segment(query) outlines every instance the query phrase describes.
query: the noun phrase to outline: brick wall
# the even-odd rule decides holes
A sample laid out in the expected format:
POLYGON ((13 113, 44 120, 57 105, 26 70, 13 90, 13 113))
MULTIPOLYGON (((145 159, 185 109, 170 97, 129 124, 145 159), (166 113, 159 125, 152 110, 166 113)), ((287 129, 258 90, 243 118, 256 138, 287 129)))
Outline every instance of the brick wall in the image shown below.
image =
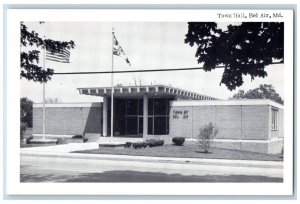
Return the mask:
MULTIPOLYGON (((193 131, 192 124, 192 107, 171 107, 170 114, 170 123, 169 133, 171 137, 178 137, 182 136, 187 137, 192 137, 192 129, 193 131), (186 114, 188 117, 183 118, 183 116, 186 111, 188 113, 186 114)), ((200 114, 199 117, 201 117, 200 114)))
POLYGON ((216 105, 218 102, 211 102, 216 104, 211 105, 208 103, 204 104, 196 101, 197 102, 178 102, 179 105, 171 106, 170 117, 170 137, 180 136, 183 137, 197 139, 200 127, 210 122, 215 123, 219 130, 213 146, 221 148, 233 149, 271 154, 276 154, 281 152, 283 145, 283 132, 284 120, 283 116, 284 112, 282 108, 278 108, 278 131, 271 130, 271 110, 272 106, 268 104, 269 102, 263 104, 249 105, 253 101, 248 101, 244 104, 237 105, 233 104, 227 105, 226 102, 219 102, 222 105, 216 105))
POLYGON ((269 106, 267 105, 249 105, 247 106, 242 106, 242 139, 247 140, 267 140, 268 138, 269 122, 268 124, 269 118, 269 106))
MULTIPOLYGON (((62 103, 59 107, 45 107, 45 134, 54 134, 61 135, 65 134, 68 135, 88 133, 98 133, 98 134, 102 133, 102 107, 99 106, 99 104, 94 103, 89 107, 84 106, 82 107, 71 107, 67 105, 64 108, 62 103)), ((42 134, 42 111, 43 113, 42 107, 33 107, 33 134, 42 134)))
POLYGON ((231 105, 226 106, 226 105, 205 105, 201 106, 172 106, 170 114, 170 137, 180 136, 190 138, 197 138, 200 127, 212 121, 218 127, 219 131, 216 139, 244 139, 248 140, 255 139, 262 139, 264 140, 268 138, 269 107, 265 105, 260 106, 258 105, 251 106, 231 105), (184 111, 187 115, 184 119, 184 111))
POLYGON ((283 138, 284 136, 284 110, 280 109, 279 110, 279 136, 278 134, 279 138, 283 138))
POLYGON ((215 106, 216 114, 216 118, 215 122, 219 130, 219 132, 217 135, 217 139, 241 139, 242 125, 242 120, 241 122, 242 116, 242 107, 238 105, 236 106, 215 106))

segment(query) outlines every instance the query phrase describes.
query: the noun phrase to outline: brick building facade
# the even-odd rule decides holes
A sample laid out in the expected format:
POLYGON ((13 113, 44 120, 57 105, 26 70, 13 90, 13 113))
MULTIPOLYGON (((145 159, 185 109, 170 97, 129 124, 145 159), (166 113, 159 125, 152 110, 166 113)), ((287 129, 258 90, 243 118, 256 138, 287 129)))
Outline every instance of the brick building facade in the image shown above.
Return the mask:
MULTIPOLYGON (((215 140, 214 145, 222 148, 235 149, 273 154, 281 152, 283 145, 283 106, 272 101, 268 100, 218 100, 214 98, 166 86, 133 86, 129 87, 114 87, 114 104, 113 137, 140 137, 144 139, 159 138, 169 142, 170 138, 178 136, 187 138, 187 140, 194 141, 198 136, 200 127, 210 122, 214 124, 218 127, 219 131, 215 140)), ((110 100, 111 88, 99 87, 95 88, 79 88, 80 94, 99 96, 103 97, 103 102, 95 103, 46 104, 45 111, 45 133, 53 135, 73 135, 92 134, 100 136, 110 136, 111 129, 110 120, 110 100)), ((42 134, 42 104, 34 104, 33 113, 33 134, 42 134)))

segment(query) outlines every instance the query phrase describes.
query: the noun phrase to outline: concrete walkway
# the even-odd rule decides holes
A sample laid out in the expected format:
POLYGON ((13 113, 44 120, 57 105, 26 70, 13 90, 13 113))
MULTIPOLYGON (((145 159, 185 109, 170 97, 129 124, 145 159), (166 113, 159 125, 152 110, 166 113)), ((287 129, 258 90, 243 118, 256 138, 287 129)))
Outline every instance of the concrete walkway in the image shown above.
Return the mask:
POLYGON ((67 153, 75 151, 87 150, 94 149, 98 149, 99 147, 97 143, 95 142, 91 143, 73 143, 57 145, 49 146, 30 147, 26 148, 21 148, 21 154, 24 153, 28 152, 37 153, 54 153, 67 153))

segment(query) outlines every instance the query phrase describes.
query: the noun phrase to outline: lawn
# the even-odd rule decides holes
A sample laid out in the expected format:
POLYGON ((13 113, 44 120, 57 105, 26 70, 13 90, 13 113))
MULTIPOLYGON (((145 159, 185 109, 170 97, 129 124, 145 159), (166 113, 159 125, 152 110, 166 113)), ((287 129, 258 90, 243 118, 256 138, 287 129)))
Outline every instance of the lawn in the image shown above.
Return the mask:
POLYGON ((125 155, 138 156, 166 157, 185 158, 194 158, 217 159, 224 159, 245 160, 250 160, 273 161, 283 161, 283 157, 281 154, 275 155, 271 155, 260 153, 251 152, 235 150, 231 150, 218 148, 211 148, 209 153, 205 153, 201 152, 201 150, 198 145, 194 144, 186 144, 183 146, 177 146, 170 144, 166 144, 163 146, 156 147, 148 148, 150 147, 139 149, 129 148, 117 147, 119 148, 109 147, 100 147, 99 149, 80 151, 76 151, 76 153, 101 154, 125 155))

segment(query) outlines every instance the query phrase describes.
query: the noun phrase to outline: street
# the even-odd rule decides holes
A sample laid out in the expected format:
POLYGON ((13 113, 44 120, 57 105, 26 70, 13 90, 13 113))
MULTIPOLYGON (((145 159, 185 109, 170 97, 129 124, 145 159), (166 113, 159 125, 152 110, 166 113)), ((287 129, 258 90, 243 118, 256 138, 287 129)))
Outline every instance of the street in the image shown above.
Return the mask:
POLYGON ((142 161, 111 160, 105 159, 83 159, 73 158, 51 157, 47 157, 31 155, 21 155, 21 173, 20 178, 21 182, 283 182, 283 169, 277 166, 254 166, 248 165, 216 164, 211 163, 207 164, 185 163, 142 161))

